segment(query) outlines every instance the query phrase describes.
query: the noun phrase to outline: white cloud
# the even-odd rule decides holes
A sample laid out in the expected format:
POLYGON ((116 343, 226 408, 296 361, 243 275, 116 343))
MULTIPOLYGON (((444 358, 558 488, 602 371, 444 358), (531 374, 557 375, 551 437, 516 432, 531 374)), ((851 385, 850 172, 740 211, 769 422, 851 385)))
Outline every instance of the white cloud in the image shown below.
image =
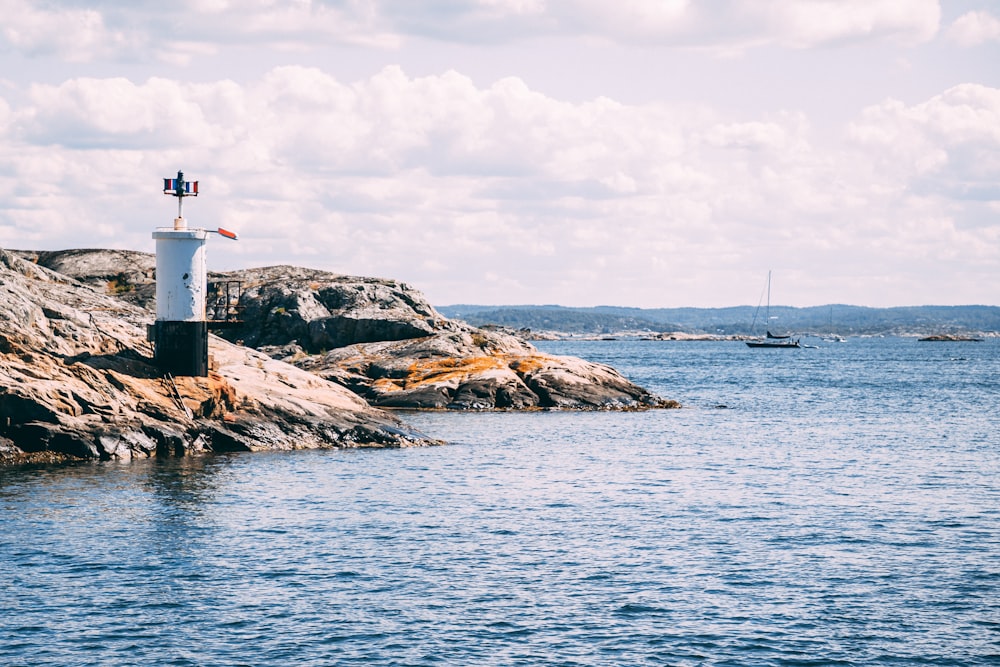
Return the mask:
POLYGON ((679 0, 622 0, 612 3, 602 0, 565 0, 559 3, 482 1, 475 7, 456 2, 447 9, 431 13, 403 0, 385 0, 380 4, 384 21, 401 35, 421 35, 458 41, 487 38, 491 41, 516 41, 527 36, 589 36, 625 44, 648 43, 700 48, 728 54, 767 45, 806 48, 842 43, 891 39, 909 45, 931 40, 938 30, 940 11, 938 0, 776 0, 764 3, 754 0, 724 0, 710 4, 679 0))
POLYGON ((758 150, 781 150, 787 147, 786 132, 780 125, 774 122, 755 122, 720 124, 711 127, 705 134, 705 141, 710 145, 721 148, 728 148, 758 150))
POLYGON ((32 56, 54 56, 74 62, 88 61, 107 56, 125 49, 130 42, 122 32, 109 29, 105 24, 101 13, 95 9, 77 9, 70 7, 59 9, 38 9, 37 4, 21 0, 0 0, 0 15, 4 16, 0 30, 0 49, 6 48, 32 56))
POLYGON ((240 95, 234 84, 223 82, 211 85, 184 84, 155 77, 138 86, 125 78, 98 79, 82 78, 68 81, 58 86, 35 85, 30 88, 29 95, 32 106, 19 114, 23 119, 22 129, 37 143, 56 143, 74 147, 131 146, 142 148, 174 146, 211 145, 230 133, 221 122, 230 109, 231 95, 240 95), (222 116, 212 127, 205 117, 205 110, 210 107, 216 117, 222 116))
POLYGON ((885 0, 784 0, 776 3, 745 3, 768 16, 768 22, 775 30, 776 41, 788 45, 803 47, 874 39, 891 38, 907 43, 919 43, 932 39, 939 28, 940 10, 937 1, 885 0))
POLYGON ((932 190, 956 198, 990 196, 993 200, 1000 197, 1000 146, 1000 90, 976 84, 964 84, 950 89, 925 102, 910 107, 893 99, 865 110, 860 119, 851 125, 848 132, 880 169, 884 169, 899 182, 922 191, 932 190))
POLYGON ((470 4, 456 3, 432 13, 415 4, 396 0, 385 0, 379 4, 385 25, 401 35, 421 35, 457 41, 480 40, 515 41, 532 36, 588 36, 626 44, 651 43, 708 49, 728 54, 766 45, 805 48, 841 43, 890 39, 910 45, 931 40, 938 30, 940 10, 937 0, 776 0, 764 3, 753 0, 722 0, 711 5, 683 0, 622 0, 612 3, 601 0, 566 0, 556 3, 499 1, 470 4))
POLYGON ((13 116, 9 105, 5 99, 0 98, 0 139, 5 138, 8 134, 13 116))
POLYGON ((692 4, 687 0, 622 0, 613 4, 599 0, 577 0, 554 8, 550 12, 558 18, 560 25, 568 26, 580 25, 588 33, 615 39, 631 37, 661 38, 679 33, 687 26, 692 12, 692 4))
POLYGON ((1000 20, 987 11, 973 11, 964 14, 954 21, 947 31, 947 36, 953 41, 963 46, 969 47, 992 41, 1000 41, 1000 20))
POLYGON ((546 5, 545 0, 477 0, 477 4, 495 13, 500 16, 507 15, 537 15, 544 12, 546 5))
MULTIPOLYGON (((1000 182, 1000 90, 983 86, 961 85, 915 106, 889 100, 865 110, 848 129, 848 147, 821 151, 811 140, 812 128, 800 113, 734 119, 709 110, 663 104, 627 105, 604 98, 573 104, 540 94, 513 77, 482 88, 457 72, 413 79, 396 66, 349 85, 316 68, 281 67, 246 85, 224 80, 200 85, 155 78, 138 85, 123 79, 84 78, 32 88, 25 104, 0 105, 8 130, 0 135, 0 160, 9 166, 0 178, 0 247, 116 246, 151 249, 149 230, 173 217, 172 202, 159 195, 159 180, 179 168, 202 183, 203 196, 184 207, 193 223, 236 228, 244 240, 211 249, 216 266, 292 262, 349 272, 397 277, 426 287, 439 302, 456 300, 663 303, 660 285, 670 284, 680 302, 730 304, 751 298, 723 291, 713 297, 689 277, 739 286, 748 272, 776 264, 800 275, 785 298, 820 289, 834 277, 810 277, 810 268, 826 265, 853 281, 889 267, 904 277, 935 263, 988 267, 997 227, 979 217, 1000 198, 994 183, 1000 182), (510 294, 512 281, 524 291, 510 294)), ((902 283, 879 295, 896 304, 907 286, 902 283)))
MULTIPOLYGON (((753 0, 723 0, 710 6, 685 0, 565 0, 556 3, 539 0, 475 0, 447 3, 414 3, 407 0, 355 0, 337 3, 309 0, 287 3, 262 0, 171 3, 110 3, 82 9, 69 0, 54 0, 41 10, 24 0, 0 0, 5 22, 0 35, 0 46, 28 56, 55 55, 76 61, 154 59, 187 66, 197 58, 235 46, 263 46, 286 51, 319 50, 333 43, 393 49, 414 38, 470 43, 515 43, 531 37, 591 37, 629 45, 640 43, 702 48, 722 53, 737 53, 759 46, 806 48, 850 42, 892 40, 910 44, 927 41, 936 34, 941 13, 937 0, 776 0, 764 3, 753 0)), ((967 39, 989 29, 985 12, 961 18, 952 29, 967 39)))
MULTIPOLYGON (((395 36, 380 29, 377 3, 360 0, 340 4, 347 5, 341 7, 317 0, 302 0, 292 3, 257 0, 253 2, 234 3, 212 13, 216 20, 208 27, 210 34, 224 33, 230 27, 234 38, 242 38, 250 42, 263 41, 284 43, 291 48, 301 48, 302 43, 334 39, 341 42, 388 47, 396 46, 397 40, 395 36)), ((190 11, 199 13, 199 2, 192 2, 190 11)))
POLYGON ((13 51, 30 57, 55 56, 73 62, 155 60, 187 66, 198 57, 216 53, 226 46, 265 44, 294 51, 336 43, 393 48, 399 45, 399 36, 382 28, 375 2, 355 0, 337 6, 318 0, 303 0, 292 3, 252 0, 240 2, 218 1, 99 3, 84 9, 78 8, 81 3, 70 0, 54 0, 41 9, 26 0, 0 0, 0 14, 5 17, 0 33, 0 50, 13 51))
MULTIPOLYGON (((618 0, 454 0, 420 4, 406 0, 183 0, 179 3, 1 0, 0 63, 0 246, 40 247, 109 246, 151 250, 150 229, 173 218, 177 203, 159 192, 160 179, 180 170, 201 181, 203 196, 183 206, 192 223, 238 229, 241 242, 212 245, 211 260, 218 267, 283 262, 403 279, 427 290, 435 302, 466 301, 725 305, 753 300, 768 267, 781 276, 782 300, 798 302, 910 303, 996 301, 1000 152, 997 91, 986 48, 962 51, 935 39, 942 16, 938 0, 618 0)), ((949 26, 947 39, 969 46, 997 39, 993 14, 969 11, 949 26)))

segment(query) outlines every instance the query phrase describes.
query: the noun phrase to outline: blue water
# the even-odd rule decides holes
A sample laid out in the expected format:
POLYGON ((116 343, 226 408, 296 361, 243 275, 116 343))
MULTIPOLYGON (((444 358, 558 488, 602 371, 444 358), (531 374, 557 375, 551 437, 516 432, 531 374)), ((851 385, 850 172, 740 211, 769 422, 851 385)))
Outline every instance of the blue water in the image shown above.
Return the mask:
POLYGON ((545 343, 544 349, 610 363, 641 384, 685 404, 685 409, 642 413, 408 414, 404 418, 451 445, 425 449, 272 453, 0 471, 0 665, 1000 665, 1000 343, 927 343, 898 339, 855 339, 804 350, 751 350, 739 343, 637 342, 545 343))

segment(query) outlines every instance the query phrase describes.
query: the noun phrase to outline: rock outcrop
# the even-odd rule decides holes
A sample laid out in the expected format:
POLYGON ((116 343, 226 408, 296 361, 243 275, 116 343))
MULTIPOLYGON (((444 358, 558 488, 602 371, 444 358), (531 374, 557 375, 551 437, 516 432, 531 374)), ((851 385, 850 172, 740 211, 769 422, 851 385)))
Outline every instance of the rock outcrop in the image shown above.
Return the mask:
POLYGON ((575 358, 546 355, 528 345, 501 335, 458 327, 458 330, 409 340, 354 344, 317 355, 303 355, 294 345, 270 352, 320 376, 345 385, 378 406, 395 408, 472 410, 553 408, 558 409, 634 409, 677 406, 652 395, 629 381, 612 368, 575 358))
POLYGON ((918 341, 923 342, 983 342, 983 338, 972 336, 956 334, 935 334, 919 338, 918 341))
POLYGON ((328 447, 393 447, 435 443, 390 414, 374 408, 341 386, 266 355, 213 336, 210 345, 212 370, 207 378, 165 378, 152 364, 152 351, 145 335, 151 312, 98 292, 67 276, 46 269, 0 249, 0 462, 64 459, 122 459, 193 452, 328 447))
POLYGON ((636 409, 677 406, 633 384, 610 367, 574 358, 548 355, 509 333, 480 329, 442 317, 418 291, 398 281, 354 277, 295 267, 280 266, 232 272, 218 277, 242 282, 243 325, 223 334, 322 377, 346 386, 376 406, 411 409, 636 409))
POLYGON ((155 310, 155 255, 135 251, 108 249, 71 249, 56 251, 35 251, 9 250, 12 254, 88 285, 98 291, 150 310, 155 310))
MULTIPOLYGON (((289 265, 210 274, 210 281, 238 281, 242 288, 242 325, 219 332, 228 339, 259 350, 343 386, 379 407, 419 409, 637 409, 678 406, 633 384, 610 367, 574 358, 546 354, 514 335, 498 330, 479 329, 440 315, 418 290, 398 281, 348 276, 289 265)), ((69 250, 48 253, 22 252, 25 257, 133 303, 147 306, 154 256, 130 251, 69 250)))

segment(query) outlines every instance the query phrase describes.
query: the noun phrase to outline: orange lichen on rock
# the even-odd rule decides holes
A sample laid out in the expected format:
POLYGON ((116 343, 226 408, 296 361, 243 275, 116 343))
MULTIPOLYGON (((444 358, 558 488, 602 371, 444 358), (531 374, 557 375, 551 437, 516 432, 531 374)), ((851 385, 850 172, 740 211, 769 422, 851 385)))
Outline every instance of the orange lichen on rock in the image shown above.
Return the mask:
POLYGON ((458 359, 451 358, 428 360, 418 360, 409 365, 407 377, 402 380, 403 384, 397 389, 410 389, 429 384, 458 383, 467 380, 470 376, 494 370, 502 370, 509 367, 502 357, 492 356, 478 356, 458 359))
POLYGON ((223 378, 213 371, 209 377, 176 377, 173 381, 183 405, 188 409, 193 417, 204 418, 217 418, 231 411, 236 402, 236 394, 234 388, 223 378))
POLYGON ((551 357, 544 355, 516 355, 494 354, 460 358, 448 357, 416 360, 411 362, 400 377, 381 377, 371 381, 372 387, 378 394, 383 394, 407 390, 413 390, 432 385, 449 385, 455 387, 489 374, 509 377, 511 381, 517 382, 529 373, 552 366, 554 361, 551 357))
POLYGON ((509 361, 509 367, 519 375, 523 375, 532 371, 542 368, 551 363, 551 359, 537 355, 530 356, 521 356, 509 361))
POLYGON ((380 393, 386 393, 403 390, 404 386, 405 380, 386 378, 380 378, 372 381, 372 387, 380 393))

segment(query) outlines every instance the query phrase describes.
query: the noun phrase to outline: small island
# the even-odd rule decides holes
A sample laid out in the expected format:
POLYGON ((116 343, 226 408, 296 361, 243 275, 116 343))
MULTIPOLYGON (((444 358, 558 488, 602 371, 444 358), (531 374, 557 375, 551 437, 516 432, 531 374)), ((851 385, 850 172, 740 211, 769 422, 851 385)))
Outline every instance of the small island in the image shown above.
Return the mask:
POLYGON ((917 340, 920 342, 984 342, 982 338, 952 334, 936 334, 933 335, 922 337, 917 340))
POLYGON ((241 323, 209 337, 210 371, 207 377, 172 377, 156 367, 146 332, 153 316, 154 255, 122 250, 0 251, 0 464, 73 460, 113 460, 194 453, 332 447, 398 447, 441 443, 413 429, 386 408, 454 410, 639 410, 679 406, 635 385, 608 366, 544 353, 508 333, 477 328, 441 316, 417 290, 397 281, 356 277, 286 266, 210 275, 210 281, 241 285, 241 323))

